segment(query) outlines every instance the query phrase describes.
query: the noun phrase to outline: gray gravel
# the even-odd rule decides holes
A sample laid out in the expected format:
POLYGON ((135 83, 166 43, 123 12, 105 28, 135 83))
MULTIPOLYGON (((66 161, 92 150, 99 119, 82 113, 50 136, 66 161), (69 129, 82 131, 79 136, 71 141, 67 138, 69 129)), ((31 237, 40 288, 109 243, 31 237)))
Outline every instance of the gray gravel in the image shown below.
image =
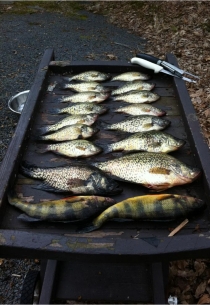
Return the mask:
MULTIPOLYGON (((128 60, 138 52, 143 50, 145 41, 141 38, 115 26, 108 23, 105 17, 84 11, 80 12, 83 17, 77 19, 57 13, 49 13, 36 6, 36 12, 32 14, 9 14, 9 11, 0 15, 0 120, 0 163, 4 157, 19 118, 19 115, 12 113, 7 106, 8 100, 12 95, 31 88, 37 69, 46 48, 53 48, 55 52, 55 60, 109 60, 107 55, 112 54, 119 60, 128 60)), ((19 260, 15 259, 5 259, 0 262, 0 304, 9 304, 19 303, 20 293, 24 277, 29 269, 36 269, 40 267, 32 260, 19 260)))

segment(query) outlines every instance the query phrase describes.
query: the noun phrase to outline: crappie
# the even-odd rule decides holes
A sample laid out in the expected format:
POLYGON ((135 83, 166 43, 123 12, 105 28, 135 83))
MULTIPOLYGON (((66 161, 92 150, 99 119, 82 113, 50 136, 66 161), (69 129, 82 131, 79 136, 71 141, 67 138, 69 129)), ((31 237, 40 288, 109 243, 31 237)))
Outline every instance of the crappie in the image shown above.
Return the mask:
POLYGON ((116 179, 130 182, 134 183, 141 184, 146 187, 156 191, 162 191, 177 185, 181 185, 193 182, 201 173, 199 169, 188 166, 175 158, 169 155, 161 153, 142 152, 125 156, 111 160, 103 162, 93 163, 93 165, 106 172, 116 179))
POLYGON ((132 104, 127 106, 121 107, 115 110, 114 112, 123 113, 124 113, 136 116, 139 115, 148 115, 159 116, 163 116, 167 113, 166 112, 160 109, 148 104, 132 104))
POLYGON ((141 115, 137 116, 133 116, 128 118, 123 121, 104 126, 106 130, 119 130, 132 133, 139 132, 141 132, 153 130, 161 130, 169 126, 170 122, 169 120, 149 115, 141 115))
POLYGON ((81 92, 85 92, 89 91, 94 92, 101 92, 103 93, 110 92, 110 89, 105 87, 101 85, 96 82, 82 82, 80 83, 73 83, 65 84, 62 86, 60 86, 64 89, 71 89, 72 91, 81 92))
POLYGON ((157 195, 150 195, 140 196, 129 198, 115 204, 104 211, 98 216, 88 225, 79 230, 79 232, 90 232, 99 228, 106 222, 114 218, 124 218, 136 220, 147 220, 151 221, 158 220, 172 220, 181 217, 185 217, 201 209, 205 206, 205 202, 203 200, 192 197, 173 194, 161 194, 157 195))
POLYGON ((94 92, 91 91, 87 92, 81 92, 74 94, 70 96, 64 96, 58 100, 61 102, 65 102, 78 103, 90 102, 88 103, 100 103, 107 99, 110 95, 110 93, 106 92, 107 93, 99 92, 94 92))
POLYGON ((52 131, 56 131, 66 126, 68 126, 76 124, 82 124, 90 126, 91 125, 97 120, 98 116, 98 114, 89 114, 87 115, 70 115, 65 118, 54 124, 45 126, 38 129, 39 134, 45 134, 52 131))
POLYGON ((146 80, 150 79, 150 75, 148 74, 143 73, 134 71, 135 72, 126 72, 116 76, 111 79, 111 81, 127 81, 142 80, 146 80))
POLYGON ((89 81, 102 82, 107 80, 112 76, 108 75, 110 74, 104 73, 97 71, 91 70, 93 71, 88 71, 80 73, 71 77, 67 77, 63 78, 69 81, 75 80, 80 81, 91 82, 89 81))
POLYGON ((76 103, 72 105, 64 108, 59 109, 61 108, 50 109, 48 113, 55 114, 60 114, 67 113, 73 115, 92 114, 90 113, 101 114, 106 113, 107 109, 105 106, 101 105, 97 105, 94 103, 76 103))
POLYGON ((117 89, 116 89, 112 91, 112 95, 116 95, 121 94, 135 90, 145 90, 149 91, 153 89, 155 86, 155 84, 148 83, 143 81, 140 81, 136 80, 138 81, 129 82, 122 86, 117 89))
POLYGON ((24 213, 17 218, 29 221, 79 221, 87 219, 92 216, 97 215, 115 203, 113 199, 108 197, 92 196, 74 196, 61 199, 57 200, 51 200, 33 204, 24 202, 19 198, 18 199, 17 195, 10 191, 8 194, 8 199, 9 203, 27 214, 30 217, 23 217, 24 213))
POLYGON ((166 153, 177 150, 182 146, 184 145, 185 141, 174 137, 173 136, 163 132, 157 131, 147 131, 149 132, 136 133, 118 142, 117 142, 107 145, 106 149, 104 153, 121 150, 127 152, 137 151, 158 152, 166 153))
POLYGON ((73 124, 75 125, 67 126, 53 133, 47 135, 39 136, 36 137, 38 141, 39 140, 55 141, 59 142, 62 141, 66 141, 78 139, 82 138, 85 139, 90 137, 99 131, 97 128, 89 126, 82 124, 73 124))
POLYGON ((122 191, 119 186, 117 182, 95 167, 81 164, 60 167, 44 168, 40 168, 34 165, 30 165, 25 162, 21 167, 21 171, 23 174, 32 178, 39 179, 44 181, 44 183, 39 185, 34 186, 34 188, 53 192, 67 192, 73 194, 98 195, 116 194, 122 191))
POLYGON ((125 92, 124 94, 120 94, 114 97, 113 98, 114 101, 122 101, 133 104, 147 103, 151 103, 157 101, 160 97, 159 95, 150 91, 144 90, 132 90, 134 91, 125 92))
POLYGON ((101 148, 95 145, 89 141, 87 140, 71 140, 73 141, 68 141, 61 143, 47 145, 45 148, 41 149, 38 150, 39 153, 44 153, 50 151, 54 152, 54 153, 74 158, 81 157, 88 157, 99 153, 103 150, 101 148))

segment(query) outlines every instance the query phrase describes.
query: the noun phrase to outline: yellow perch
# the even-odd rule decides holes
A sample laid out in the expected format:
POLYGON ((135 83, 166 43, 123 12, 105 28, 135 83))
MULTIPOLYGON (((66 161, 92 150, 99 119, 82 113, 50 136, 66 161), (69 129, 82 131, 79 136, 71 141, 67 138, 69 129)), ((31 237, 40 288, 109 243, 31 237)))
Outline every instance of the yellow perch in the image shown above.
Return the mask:
POLYGON ((114 218, 120 218, 138 220, 172 220, 181 217, 185 217, 189 214, 201 208, 205 205, 204 201, 196 198, 192 197, 170 194, 161 194, 157 195, 151 195, 139 196, 127 199, 117 203, 112 206, 108 208, 92 221, 92 223, 85 227, 79 229, 79 232, 90 232, 99 228, 106 222, 114 218))

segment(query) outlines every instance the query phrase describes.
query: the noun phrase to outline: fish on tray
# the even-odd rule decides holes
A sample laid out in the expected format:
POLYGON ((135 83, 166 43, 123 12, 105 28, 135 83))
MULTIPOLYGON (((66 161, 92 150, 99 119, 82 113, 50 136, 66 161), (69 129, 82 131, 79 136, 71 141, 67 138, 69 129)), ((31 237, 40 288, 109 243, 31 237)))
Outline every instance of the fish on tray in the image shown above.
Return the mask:
POLYGON ((146 80, 150 79, 150 75, 148 74, 147 74, 140 72, 133 71, 131 72, 127 72, 117 75, 110 80, 113 81, 127 81, 142 80, 146 80))
POLYGON ((90 142, 91 141, 85 140, 77 140, 68 141, 60 143, 46 145, 44 148, 38 150, 39 153, 43 153, 51 151, 57 154, 62 155, 73 158, 81 157, 86 158, 84 157, 89 157, 97 154, 101 152, 102 148, 99 147, 90 142))
POLYGON ((11 205, 17 208, 26 213, 27 214, 21 214, 18 219, 30 222, 37 221, 59 221, 57 222, 80 221, 85 220, 91 217, 99 214, 112 205, 116 202, 114 199, 108 197, 92 196, 76 196, 68 197, 57 200, 51 200, 33 204, 24 202, 19 198, 17 196, 13 191, 8 191, 8 200, 11 205))
POLYGON ((155 195, 149 195, 139 196, 131 198, 126 199, 113 205, 109 207, 98 216, 89 224, 79 229, 79 233, 86 232, 90 232, 99 228, 106 222, 112 219, 117 218, 150 221, 159 220, 171 220, 182 217, 185 217, 191 214, 200 210, 205 206, 205 202, 203 200, 192 197, 173 194, 157 194, 155 195))
POLYGON ((34 186, 34 188, 46 191, 55 192, 67 192, 73 194, 80 195, 111 195, 116 194, 123 191, 122 190, 117 182, 100 170, 92 166, 84 164, 74 164, 66 166, 45 168, 38 167, 34 165, 29 165, 28 163, 24 162, 21 167, 21 172, 25 175, 32 178, 39 179, 44 181, 44 183, 34 186))
POLYGON ((65 141, 67 141, 79 139, 85 139, 90 137, 97 133, 100 130, 94 127, 81 124, 75 124, 73 125, 67 126, 60 129, 59 130, 47 135, 37 136, 36 137, 37 140, 54 141, 60 142, 65 141))
POLYGON ((122 101, 133 104, 150 103, 157 101, 160 97, 159 95, 150 91, 144 90, 134 90, 132 91, 126 92, 113 97, 111 98, 115 101, 122 101))
POLYGON ((149 104, 130 104, 132 105, 124 106, 123 108, 123 106, 115 110, 114 112, 123 113, 124 113, 135 116, 140 115, 148 115, 159 116, 163 116, 167 113, 166 112, 149 104))
POLYGON ((112 91, 112 95, 117 95, 121 94, 135 90, 145 90, 149 91, 153 89, 155 86, 155 84, 149 83, 142 81, 136 80, 138 81, 128 82, 124 85, 112 91))
POLYGON ((54 124, 45 126, 38 129, 39 134, 44 134, 48 133, 52 131, 56 131, 66 126, 68 126, 76 124, 82 124, 90 126, 91 125, 97 120, 98 116, 98 114, 88 114, 86 115, 70 115, 54 124))
POLYGON ((81 92, 68 96, 64 96, 58 100, 61 102, 65 102, 78 103, 82 103, 86 102, 91 103, 100 103, 109 98, 110 94, 111 93, 105 92, 106 93, 100 92, 95 92, 90 91, 86 92, 81 92))
POLYGON ((96 114, 101 114, 105 113, 108 109, 105 106, 101 105, 97 105, 94 103, 89 103, 85 102, 87 103, 76 103, 70 106, 63 108, 59 109, 61 108, 50 109, 48 112, 48 113, 53 114, 63 114, 67 113, 71 115, 83 115, 95 113, 96 114))
POLYGON ((179 185, 183 185, 188 183, 192 183, 196 179, 197 179, 201 172, 198 168, 195 168, 187 165, 173 157, 169 155, 161 153, 143 152, 139 153, 136 153, 113 159, 108 161, 91 163, 108 174, 115 179, 135 183, 140 184, 152 190, 157 191, 163 191, 169 188, 179 185))
POLYGON ((153 130, 161 130, 165 128, 170 125, 170 121, 156 116, 146 115, 140 115, 138 116, 132 116, 122 121, 116 123, 104 125, 104 129, 107 130, 118 130, 131 133, 148 131, 153 130))
POLYGON ((93 70, 89 71, 86 71, 78 74, 71 77, 64 77, 65 80, 70 81, 77 81, 92 82, 90 81, 98 82, 102 82, 107 80, 110 79, 111 75, 106 73, 100 72, 98 71, 93 70))
POLYGON ((76 92, 85 92, 89 91, 96 92, 101 92, 103 93, 110 92, 110 89, 106 87, 105 87, 100 84, 96 82, 82 82, 80 83, 69 83, 61 85, 61 89, 69 89, 76 92))
POLYGON ((116 151, 122 151, 126 152, 141 151, 153 152, 164 153, 168 153, 177 150, 185 144, 185 140, 179 139, 169 134, 165 133, 161 131, 147 131, 149 132, 144 132, 136 133, 118 142, 113 143, 106 146, 106 148, 104 152, 105 153, 116 151))

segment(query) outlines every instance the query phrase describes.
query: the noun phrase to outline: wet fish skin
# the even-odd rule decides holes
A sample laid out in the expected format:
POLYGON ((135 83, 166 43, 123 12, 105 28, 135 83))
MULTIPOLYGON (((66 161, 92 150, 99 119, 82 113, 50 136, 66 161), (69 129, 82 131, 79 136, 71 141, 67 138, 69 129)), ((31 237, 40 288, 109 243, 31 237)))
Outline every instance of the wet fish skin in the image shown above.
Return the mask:
POLYGON ((149 221, 160 220, 171 220, 182 217, 185 217, 205 207, 205 203, 203 200, 188 196, 184 196, 175 194, 157 194, 155 195, 147 195, 128 198, 111 206, 104 211, 98 216, 88 225, 82 227, 79 231, 80 233, 85 232, 90 232, 99 228, 106 222, 114 218, 124 218, 136 220, 145 220, 149 221))
POLYGON ((103 149, 95 145, 91 142, 87 140, 81 140, 83 139, 79 140, 73 140, 60 143, 52 144, 48 145, 43 148, 38 150, 39 153, 44 153, 50 151, 51 151, 57 154, 62 155, 73 158, 82 157, 84 158, 87 157, 95 155, 101 152, 102 150, 103 149))
POLYGON ((133 116, 126 119, 117 123, 109 124, 105 126, 106 131, 107 130, 120 130, 126 132, 132 133, 137 132, 141 132, 153 130, 161 130, 165 128, 170 125, 170 121, 169 120, 154 116, 148 115, 140 115, 138 116, 133 116))
POLYGON ((186 183, 191 183, 196 179, 197 179, 201 172, 198 168, 194 168, 184 163, 169 155, 161 153, 143 152, 135 153, 111 160, 102 162, 96 162, 92 164, 108 174, 115 179, 135 183, 140 184, 152 190, 157 191, 163 191, 174 186, 188 184, 186 183))
POLYGON ((57 131, 47 135, 39 136, 36 137, 37 140, 53 141, 57 141, 57 142, 73 140, 80 139, 85 139, 90 137, 99 131, 100 130, 94 127, 81 124, 75 124, 73 125, 67 126, 62 128, 57 131))
POLYGON ((153 92, 145 90, 132 90, 134 91, 129 91, 118 95, 111 98, 115 101, 122 101, 133 104, 147 103, 151 103, 157 101, 160 97, 159 95, 153 92))
POLYGON ((101 92, 103 93, 110 92, 110 89, 105 87, 101 85, 96 82, 84 82, 80 83, 73 83, 65 84, 60 87, 63 89, 71 89, 72 91, 81 92, 85 92, 89 91, 94 92, 101 92))
POLYGON ((121 107, 115 110, 114 112, 123 113, 129 114, 134 116, 141 115, 148 115, 159 116, 163 116, 167 113, 166 112, 149 104, 132 104, 127 106, 121 107))
POLYGON ((109 98, 110 94, 109 92, 95 92, 90 91, 86 92, 82 92, 76 93, 70 96, 64 96, 58 100, 61 102, 65 102, 78 103, 90 102, 88 103, 100 103, 109 98))
POLYGON ((82 124, 90 126, 91 125, 97 120, 98 116, 98 114, 88 114, 86 115, 70 115, 65 118, 54 124, 45 126, 38 129, 39 134, 45 134, 52 131, 56 131, 66 126, 68 126, 76 124, 82 124))
POLYGON ((75 80, 79 81, 92 82, 90 81, 98 82, 102 82, 107 80, 111 77, 110 74, 105 73, 93 70, 89 71, 86 71, 78 74, 71 77, 65 77, 63 78, 69 81, 75 80))
POLYGON ((148 91, 152 90, 155 86, 155 84, 149 83, 142 81, 134 81, 132 82, 128 82, 124 85, 112 91, 112 95, 117 95, 136 90, 144 90, 148 91))
POLYGON ((48 113, 53 114, 63 114, 67 113, 73 115, 91 114, 93 113, 97 114, 101 114, 105 113, 108 109, 105 106, 101 105, 97 105, 94 103, 76 103, 72 105, 67 107, 61 108, 50 109, 48 113))
MULTIPOLYGON (((28 216, 32 217, 31 221, 35 220, 44 221, 79 221, 87 219, 102 212, 107 208, 117 202, 113 199, 108 197, 92 196, 73 196, 64 198, 57 200, 51 200, 33 204, 22 201, 14 192, 10 191, 8 194, 8 199, 9 203, 27 214, 28 216)), ((27 219, 30 221, 30 218, 27 219)))
POLYGON ((103 152, 106 153, 114 151, 118 151, 120 150, 126 152, 143 151, 161 153, 168 153, 177 150, 185 144, 185 140, 179 139, 169 134, 165 133, 161 131, 147 131, 149 132, 144 132, 136 133, 118 142, 117 142, 107 145, 106 150, 103 152))
POLYGON ((117 182, 97 168, 84 164, 74 164, 67 166, 47 168, 43 168, 28 164, 27 162, 23 162, 21 168, 21 172, 25 175, 32 178, 39 179, 45 181, 42 184, 34 186, 34 188, 43 190, 51 192, 59 192, 63 193, 65 192, 76 195, 100 195, 104 196, 109 194, 110 195, 116 194, 123 191, 122 190, 117 182))
POLYGON ((127 72, 117 75, 110 80, 113 81, 127 81, 142 80, 146 80, 150 79, 150 75, 148 74, 143 73, 135 71, 131 72, 127 72))

